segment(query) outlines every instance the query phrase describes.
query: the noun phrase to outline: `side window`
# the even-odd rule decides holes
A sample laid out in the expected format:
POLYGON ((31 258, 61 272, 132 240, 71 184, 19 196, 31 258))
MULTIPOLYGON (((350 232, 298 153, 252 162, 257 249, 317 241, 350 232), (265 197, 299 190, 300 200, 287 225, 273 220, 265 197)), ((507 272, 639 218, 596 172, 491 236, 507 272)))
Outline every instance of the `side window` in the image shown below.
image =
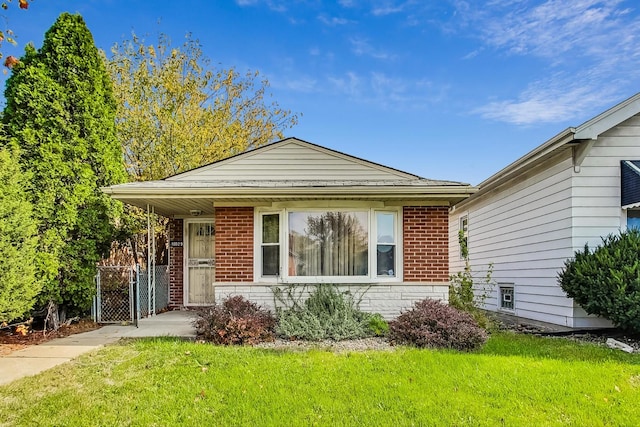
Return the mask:
POLYGON ((627 229, 631 229, 633 228, 640 229, 640 210, 633 209, 629 209, 628 211, 627 209, 627 229))
POLYGON ((458 237, 459 238, 460 256, 461 259, 466 259, 468 256, 468 216, 466 215, 460 218, 458 237))
POLYGON ((279 240, 280 234, 280 214, 265 214, 261 216, 262 225, 261 247, 262 253, 262 276, 276 276, 280 274, 280 244, 279 240))
POLYGON ((499 284, 499 308, 503 310, 512 311, 514 310, 514 288, 513 284, 499 284))
POLYGON ((377 253, 376 264, 376 272, 377 276, 396 277, 396 248, 397 244, 396 231, 396 214, 392 212, 376 212, 376 249, 377 253))

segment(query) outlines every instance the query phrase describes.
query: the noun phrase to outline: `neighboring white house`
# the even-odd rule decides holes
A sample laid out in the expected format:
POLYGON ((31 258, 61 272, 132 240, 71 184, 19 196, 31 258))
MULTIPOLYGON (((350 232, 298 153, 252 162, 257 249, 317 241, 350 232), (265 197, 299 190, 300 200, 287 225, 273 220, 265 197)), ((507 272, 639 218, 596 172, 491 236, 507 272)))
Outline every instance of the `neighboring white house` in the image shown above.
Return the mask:
POLYGON ((457 235, 462 228, 468 242, 469 258, 474 272, 480 275, 493 263, 493 278, 497 285, 492 288, 485 302, 487 309, 502 312, 524 318, 575 328, 611 326, 607 320, 588 315, 564 293, 556 281, 565 261, 588 242, 591 248, 601 243, 601 237, 622 230, 640 218, 640 110, 640 93, 577 127, 567 129, 479 184, 479 191, 450 209, 450 272, 461 271, 463 264, 457 235))

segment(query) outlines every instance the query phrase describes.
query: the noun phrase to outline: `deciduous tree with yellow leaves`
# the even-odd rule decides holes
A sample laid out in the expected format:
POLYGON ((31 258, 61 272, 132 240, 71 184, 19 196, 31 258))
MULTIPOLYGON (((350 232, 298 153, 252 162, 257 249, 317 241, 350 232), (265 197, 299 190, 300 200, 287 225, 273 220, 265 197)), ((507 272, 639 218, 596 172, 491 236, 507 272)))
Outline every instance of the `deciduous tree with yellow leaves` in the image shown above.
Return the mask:
POLYGON ((108 67, 114 86, 114 94, 118 102, 117 125, 118 136, 123 145, 127 169, 131 180, 159 179, 207 164, 265 144, 283 137, 283 131, 297 123, 297 116, 267 99, 269 83, 256 72, 239 73, 235 68, 214 68, 209 60, 204 56, 199 42, 188 35, 181 47, 172 47, 170 38, 160 33, 156 44, 147 44, 133 33, 132 38, 114 46, 111 57, 107 59, 108 67))

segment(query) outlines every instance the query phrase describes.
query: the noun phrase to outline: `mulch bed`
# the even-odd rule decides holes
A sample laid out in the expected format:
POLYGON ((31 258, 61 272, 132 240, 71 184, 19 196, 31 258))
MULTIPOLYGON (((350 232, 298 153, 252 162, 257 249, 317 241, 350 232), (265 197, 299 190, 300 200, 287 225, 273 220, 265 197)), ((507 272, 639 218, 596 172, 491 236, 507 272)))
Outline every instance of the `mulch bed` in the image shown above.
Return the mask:
POLYGON ((0 356, 5 355, 17 350, 33 345, 41 344, 56 338, 60 338, 79 333, 94 330, 99 328, 103 325, 94 322, 88 319, 82 319, 69 325, 63 325, 56 331, 44 331, 41 329, 30 329, 26 335, 22 335, 14 332, 14 328, 0 330, 0 356))

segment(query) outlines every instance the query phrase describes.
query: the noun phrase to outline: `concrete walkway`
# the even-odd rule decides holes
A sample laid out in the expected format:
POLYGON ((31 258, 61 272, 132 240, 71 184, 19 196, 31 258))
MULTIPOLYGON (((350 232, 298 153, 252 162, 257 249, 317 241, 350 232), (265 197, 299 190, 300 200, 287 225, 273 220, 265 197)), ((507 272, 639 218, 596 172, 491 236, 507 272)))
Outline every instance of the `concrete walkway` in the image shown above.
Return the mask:
POLYGON ((91 351, 124 338, 172 336, 186 338, 193 338, 197 335, 192 322, 196 316, 195 312, 187 311, 171 311, 148 318, 140 320, 139 326, 106 325, 98 329, 61 338, 54 339, 45 343, 28 347, 0 357, 0 385, 6 384, 23 377, 34 375, 58 365, 69 361, 84 353, 91 351))

